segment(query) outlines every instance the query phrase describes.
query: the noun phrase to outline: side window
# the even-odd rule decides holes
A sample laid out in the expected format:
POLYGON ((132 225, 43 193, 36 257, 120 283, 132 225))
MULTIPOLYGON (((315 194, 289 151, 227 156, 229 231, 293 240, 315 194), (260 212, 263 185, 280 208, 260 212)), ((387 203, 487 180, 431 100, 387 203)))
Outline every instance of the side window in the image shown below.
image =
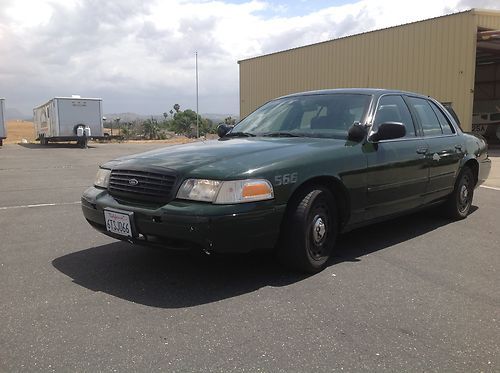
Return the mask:
POLYGON ((448 120, 439 108, 432 102, 430 102, 430 104, 435 113, 442 128, 443 134, 448 135, 455 133, 454 129, 448 120))
POLYGON ((437 136, 443 134, 438 118, 427 100, 420 98, 412 97, 408 97, 410 104, 414 110, 420 122, 425 136, 437 136))
POLYGON ((415 137, 416 135, 414 124, 409 110, 401 96, 395 95, 387 95, 380 98, 374 121, 374 127, 376 127, 380 124, 386 122, 400 122, 404 124, 406 128, 406 133, 405 137, 415 137))

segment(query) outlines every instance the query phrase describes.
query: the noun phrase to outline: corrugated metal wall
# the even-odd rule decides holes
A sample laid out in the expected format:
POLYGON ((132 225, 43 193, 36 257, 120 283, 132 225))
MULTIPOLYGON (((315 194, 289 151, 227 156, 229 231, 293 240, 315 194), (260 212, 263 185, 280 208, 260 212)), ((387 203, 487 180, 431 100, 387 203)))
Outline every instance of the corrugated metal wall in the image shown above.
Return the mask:
POLYGON ((443 102, 452 102, 455 110, 462 120, 465 129, 470 131, 471 125, 475 67, 476 36, 478 16, 481 22, 498 22, 500 16, 479 16, 477 12, 468 11, 460 13, 330 41, 251 59, 240 61, 240 115, 243 117, 265 102, 273 98, 290 93, 310 90, 347 87, 371 87, 408 90, 432 96, 443 102))
POLYGON ((496 30, 500 29, 500 17, 499 12, 492 12, 477 10, 478 11, 473 11, 474 16, 475 14, 476 24, 480 27, 482 27, 496 30))

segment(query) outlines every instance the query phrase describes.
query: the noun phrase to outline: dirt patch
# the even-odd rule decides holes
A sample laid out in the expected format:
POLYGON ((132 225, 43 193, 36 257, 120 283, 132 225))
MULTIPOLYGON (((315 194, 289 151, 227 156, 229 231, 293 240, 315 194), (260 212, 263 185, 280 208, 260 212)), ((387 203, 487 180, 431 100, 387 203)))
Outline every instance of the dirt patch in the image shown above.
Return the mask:
MULTIPOLYGON (((30 143, 35 142, 36 136, 35 134, 34 123, 30 121, 20 120, 7 120, 6 123, 7 137, 4 141, 4 144, 13 144, 20 143, 24 138, 30 143)), ((123 142, 138 143, 150 143, 181 144, 199 141, 195 139, 190 139, 184 136, 176 136, 167 140, 127 140, 123 142)), ((207 140, 218 138, 218 135, 207 135, 207 140)), ((115 128, 113 134, 117 136, 118 132, 115 128)))
POLYGON ((29 121, 19 120, 7 120, 6 123, 7 137, 3 142, 7 144, 18 143, 23 139, 25 139, 29 142, 33 142, 35 139, 35 133, 34 126, 33 122, 29 121))

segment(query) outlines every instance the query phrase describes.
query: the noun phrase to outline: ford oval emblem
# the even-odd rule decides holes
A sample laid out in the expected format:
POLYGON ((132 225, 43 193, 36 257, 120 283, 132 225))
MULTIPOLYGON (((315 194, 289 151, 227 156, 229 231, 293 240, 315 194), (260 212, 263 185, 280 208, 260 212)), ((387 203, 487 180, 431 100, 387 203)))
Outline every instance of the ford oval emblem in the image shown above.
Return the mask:
POLYGON ((138 185, 139 183, 140 182, 136 179, 131 179, 128 181, 129 185, 134 186, 138 185))

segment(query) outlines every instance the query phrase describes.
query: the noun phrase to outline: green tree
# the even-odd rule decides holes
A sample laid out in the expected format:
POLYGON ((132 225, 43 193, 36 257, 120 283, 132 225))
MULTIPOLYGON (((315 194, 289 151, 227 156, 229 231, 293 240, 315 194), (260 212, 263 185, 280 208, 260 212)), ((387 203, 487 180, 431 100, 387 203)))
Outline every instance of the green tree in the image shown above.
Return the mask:
POLYGON ((130 138, 132 133, 131 130, 131 123, 126 123, 123 127, 122 125, 121 134, 125 140, 130 138))
POLYGON ((224 123, 227 125, 235 125, 236 121, 235 119, 230 116, 224 119, 224 123))
POLYGON ((198 116, 199 131, 199 135, 202 136, 206 135, 208 133, 216 133, 216 127, 212 121, 206 118, 203 118, 194 111, 190 109, 183 110, 182 112, 178 106, 179 110, 173 115, 173 119, 168 122, 169 129, 177 133, 192 137, 196 136, 197 130, 196 126, 197 124, 197 118, 198 116))
POLYGON ((143 124, 143 128, 145 136, 151 140, 158 139, 159 127, 157 120, 153 118, 149 119, 147 119, 143 124))
POLYGON ((216 127, 211 119, 203 118, 200 123, 200 136, 203 136, 210 133, 211 134, 216 133, 216 127))
MULTIPOLYGON (((178 111, 174 116, 172 124, 172 128, 176 133, 180 133, 185 135, 189 137, 193 136, 196 132, 196 113, 192 110, 188 109, 184 111, 178 111)), ((202 117, 198 116, 200 122, 202 117)))

